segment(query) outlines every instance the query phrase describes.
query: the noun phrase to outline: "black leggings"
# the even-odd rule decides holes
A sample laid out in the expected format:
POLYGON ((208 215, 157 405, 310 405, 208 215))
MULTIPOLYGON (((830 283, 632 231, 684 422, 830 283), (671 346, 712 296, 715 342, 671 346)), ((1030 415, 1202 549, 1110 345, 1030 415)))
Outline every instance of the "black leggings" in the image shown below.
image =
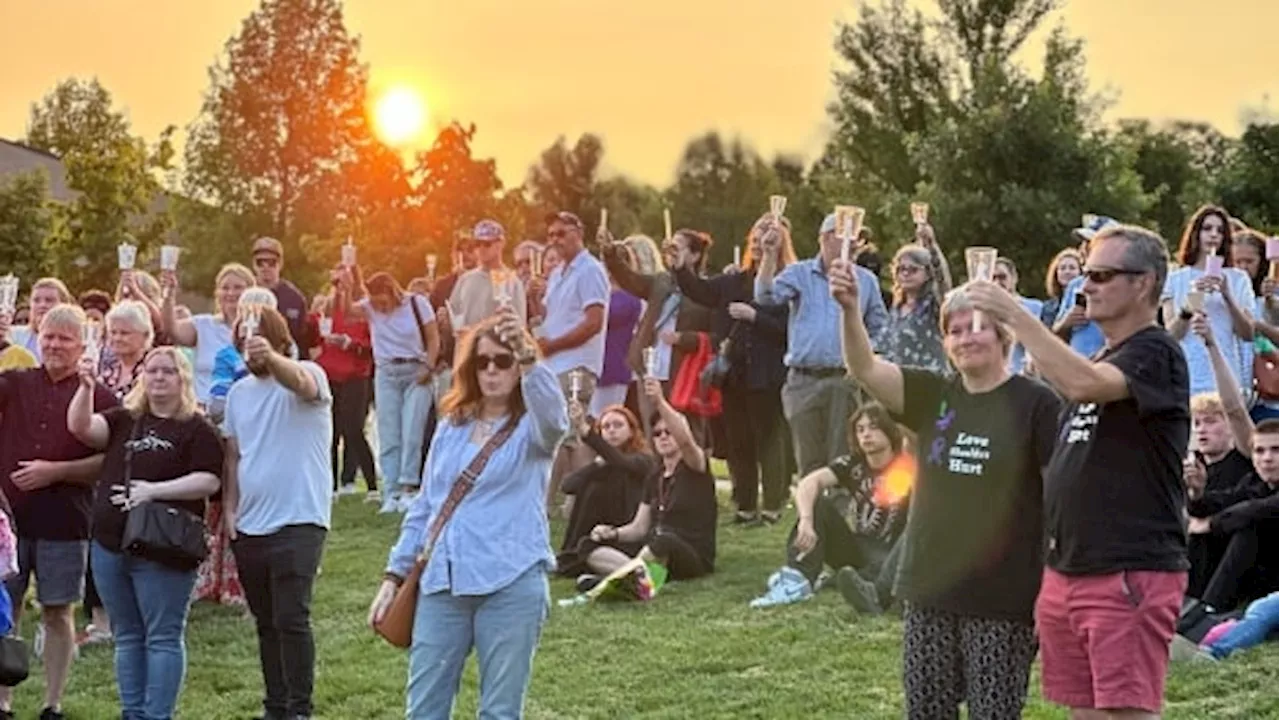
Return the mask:
POLYGON ((903 662, 907 720, 950 720, 958 718, 960 703, 965 703, 971 720, 1020 720, 1026 697, 1031 666, 1038 649, 1034 624, 1014 621, 979 618, 908 605, 904 620, 903 662))
POLYGON ((671 580, 693 579, 710 573, 712 569, 709 565, 687 541, 665 528, 659 528, 650 535, 646 544, 655 557, 667 568, 671 580))
POLYGON ((730 385, 723 393, 724 412, 722 416, 728 448, 726 456, 733 485, 733 496, 737 511, 752 512, 758 509, 760 488, 763 484, 763 509, 770 512, 779 512, 787 499, 790 474, 788 466, 786 438, 788 431, 783 415, 780 389, 751 390, 741 385, 730 385))
POLYGON ((377 489, 376 470, 372 453, 364 433, 365 425, 370 405, 371 381, 365 377, 347 381, 332 383, 331 388, 333 396, 332 412, 334 433, 331 448, 331 465, 333 472, 335 490, 339 489, 339 481, 343 485, 353 485, 357 468, 361 470, 365 478, 368 489, 372 491, 377 489), (339 472, 339 444, 341 440, 343 450, 341 470, 339 472))

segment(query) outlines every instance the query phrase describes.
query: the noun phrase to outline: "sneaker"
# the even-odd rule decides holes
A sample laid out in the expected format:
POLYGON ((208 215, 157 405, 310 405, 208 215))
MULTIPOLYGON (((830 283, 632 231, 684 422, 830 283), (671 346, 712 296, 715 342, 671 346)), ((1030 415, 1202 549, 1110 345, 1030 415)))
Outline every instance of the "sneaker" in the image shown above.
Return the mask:
POLYGON ((90 645, 110 644, 113 640, 113 636, 110 630, 97 627, 91 624, 86 626, 83 632, 77 637, 76 641, 77 647, 82 647, 90 645))
POLYGON ((371 490, 366 493, 364 501, 367 504, 377 504, 382 502, 381 493, 377 490, 371 490))
POLYGON ((338 495, 351 495, 356 494, 357 490, 354 483, 347 484, 343 484, 338 491, 338 495))
POLYGON ((383 501, 378 514, 389 514, 399 512, 400 502, 401 500, 399 495, 388 495, 383 501))
POLYGON ((62 711, 51 707, 44 708, 39 717, 39 720, 65 720, 65 716, 62 711))
POLYGON ((45 628, 42 622, 38 622, 36 625, 35 635, 32 644, 32 652, 35 658, 42 660, 45 643, 46 633, 45 628))
POLYGON ((0 720, 15 720, 15 715, 12 710, 8 710, 0 709, 0 720))
POLYGON ((577 577, 575 585, 578 592, 584 594, 589 592, 593 589, 603 580, 602 576, 595 574, 582 574, 577 577))
POLYGON ((397 512, 404 513, 410 509, 416 500, 417 493, 407 494, 401 496, 397 508, 397 512))
POLYGON ((1188 638, 1180 634, 1175 634, 1170 644, 1170 661, 1175 662, 1210 663, 1218 662, 1217 658, 1188 638))
POLYGON ((811 583, 799 570, 791 567, 784 567, 771 575, 766 593, 750 602, 748 607, 755 608, 764 608, 790 604, 809 599, 814 593, 811 583))
POLYGON ((756 512, 752 511, 736 511, 732 521, 732 525, 747 526, 752 526, 757 525, 761 522, 756 512))
POLYGON ((836 578, 837 586, 842 596, 848 604, 860 613, 878 615, 883 613, 878 592, 874 584, 864 578, 852 567, 843 567, 838 572, 836 578))
POLYGON ((769 525, 777 524, 781 518, 781 513, 777 511, 762 511, 760 514, 761 521, 769 525))

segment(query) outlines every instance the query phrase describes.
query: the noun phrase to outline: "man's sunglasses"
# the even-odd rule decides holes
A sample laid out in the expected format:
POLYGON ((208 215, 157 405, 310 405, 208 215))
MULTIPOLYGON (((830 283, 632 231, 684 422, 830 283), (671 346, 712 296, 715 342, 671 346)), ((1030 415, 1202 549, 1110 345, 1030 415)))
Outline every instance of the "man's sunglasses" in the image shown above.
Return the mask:
POLYGON ((1089 281, 1097 285, 1107 284, 1118 276, 1138 276, 1145 275, 1148 271, 1124 268, 1085 268, 1082 273, 1089 281))
POLYGON ((475 355, 476 370, 481 371, 485 370, 492 366, 499 370, 503 371, 508 370, 514 366, 515 362, 515 357, 509 353, 496 354, 498 355, 479 354, 475 355))
POLYGON ((253 260, 255 267, 262 268, 267 268, 276 267, 279 262, 276 258, 265 257, 263 258, 256 258, 253 260))

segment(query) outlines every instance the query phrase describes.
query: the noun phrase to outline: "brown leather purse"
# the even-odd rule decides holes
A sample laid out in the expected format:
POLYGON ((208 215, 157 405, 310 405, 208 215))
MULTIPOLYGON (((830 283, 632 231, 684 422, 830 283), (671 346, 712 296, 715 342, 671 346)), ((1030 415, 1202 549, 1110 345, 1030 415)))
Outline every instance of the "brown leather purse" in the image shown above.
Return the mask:
POLYGON ((492 454, 514 433, 517 423, 512 420, 487 440, 478 453, 455 481, 444 503, 431 524, 423 550, 417 557, 411 570, 397 590, 387 611, 380 622, 375 624, 374 629, 376 633, 394 647, 405 649, 411 646, 414 621, 422 576, 430 560, 432 552, 446 524, 462 501, 473 488, 477 477, 481 474, 492 454))

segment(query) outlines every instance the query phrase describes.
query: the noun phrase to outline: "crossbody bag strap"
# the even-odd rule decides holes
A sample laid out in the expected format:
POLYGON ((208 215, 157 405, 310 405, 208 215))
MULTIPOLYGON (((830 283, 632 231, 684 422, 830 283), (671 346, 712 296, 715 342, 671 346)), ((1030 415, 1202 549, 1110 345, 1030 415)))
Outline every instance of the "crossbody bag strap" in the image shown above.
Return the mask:
POLYGON ((420 557, 424 565, 428 562, 445 525, 455 512, 462 501, 473 488, 477 478, 483 471, 492 455, 515 431, 518 422, 511 420, 500 430, 489 438, 469 464, 455 481, 441 508, 430 526, 426 543, 420 557))
POLYGON ((428 343, 422 317, 419 310, 416 295, 409 295, 410 304, 421 345, 424 359, 428 356, 428 343))
POLYGON ((123 468, 123 483, 125 490, 125 495, 126 501, 130 498, 132 481, 131 476, 131 469, 133 454, 133 449, 135 442, 139 437, 141 424, 138 418, 134 417, 131 413, 127 413, 131 419, 131 426, 129 437, 124 446, 124 455, 122 464, 123 468))

